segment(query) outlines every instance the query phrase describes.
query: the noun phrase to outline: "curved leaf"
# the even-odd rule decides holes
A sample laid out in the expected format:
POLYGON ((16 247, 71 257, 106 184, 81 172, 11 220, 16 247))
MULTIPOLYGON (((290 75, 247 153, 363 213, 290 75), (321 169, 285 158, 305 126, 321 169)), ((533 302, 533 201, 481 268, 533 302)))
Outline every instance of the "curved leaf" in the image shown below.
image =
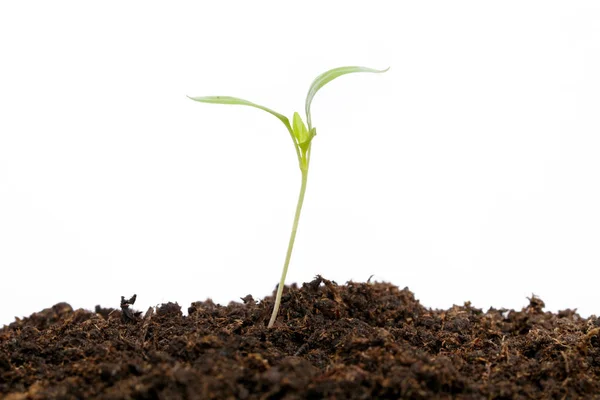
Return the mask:
POLYGON ((234 97, 226 96, 214 96, 194 97, 186 96, 192 100, 205 103, 221 104, 238 105, 243 105, 257 108, 265 111, 273 115, 283 122, 287 129, 292 135, 292 129, 289 122, 289 119, 283 115, 272 110, 268 108, 246 100, 234 97))
POLYGON ((345 67, 339 67, 325 72, 318 76, 312 83, 309 89, 306 100, 305 105, 308 127, 309 131, 312 128, 312 124, 310 110, 311 103, 316 93, 326 84, 338 77, 350 73, 360 72, 383 73, 390 69, 380 70, 365 67, 355 66, 347 66, 345 67))

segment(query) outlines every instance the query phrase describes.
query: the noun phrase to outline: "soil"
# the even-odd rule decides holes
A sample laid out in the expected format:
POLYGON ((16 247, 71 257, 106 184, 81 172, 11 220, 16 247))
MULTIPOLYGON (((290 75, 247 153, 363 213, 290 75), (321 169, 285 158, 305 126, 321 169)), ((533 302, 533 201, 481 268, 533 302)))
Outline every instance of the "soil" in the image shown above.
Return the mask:
POLYGON ((433 310, 422 306, 407 288, 401 290, 388 283, 348 283, 342 286, 318 276, 313 282, 286 287, 278 319, 273 330, 266 327, 273 304, 273 296, 257 302, 249 294, 238 303, 221 306, 209 300, 192 303, 185 317, 176 303, 163 304, 142 314, 132 309, 136 298, 122 299, 119 309, 96 307, 95 311, 73 310, 69 304, 60 303, 0 329, 0 397, 7 400, 44 399, 447 399, 600 399, 600 322, 595 316, 585 319, 570 309, 556 313, 544 312, 544 302, 533 296, 523 310, 490 309, 486 313, 468 303, 445 310, 433 310))

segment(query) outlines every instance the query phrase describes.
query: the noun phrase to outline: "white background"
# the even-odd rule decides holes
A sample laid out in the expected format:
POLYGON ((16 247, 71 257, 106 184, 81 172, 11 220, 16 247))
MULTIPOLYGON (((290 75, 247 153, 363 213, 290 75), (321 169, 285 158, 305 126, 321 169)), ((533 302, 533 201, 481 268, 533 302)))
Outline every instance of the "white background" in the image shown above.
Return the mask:
POLYGON ((263 104, 291 117, 294 111, 303 111, 305 94, 313 78, 327 69, 348 64, 391 69, 385 74, 345 75, 319 91, 313 104, 313 121, 319 132, 314 140, 307 194, 287 283, 309 281, 317 273, 341 283, 375 278, 410 288, 426 307, 443 308, 469 300, 478 308, 523 308, 532 292, 541 297, 551 311, 575 307, 585 316, 599 312, 600 234, 600 3, 591 1, 417 2, 187 2, 1 2, 0 13, 0 326, 64 300, 76 308, 118 307, 120 296, 137 293, 139 310, 167 301, 179 302, 185 311, 191 302, 211 298, 222 305, 251 293, 257 300, 270 294, 279 280, 301 178, 290 136, 279 121, 258 109, 202 104, 187 100, 186 95, 232 95, 263 104))

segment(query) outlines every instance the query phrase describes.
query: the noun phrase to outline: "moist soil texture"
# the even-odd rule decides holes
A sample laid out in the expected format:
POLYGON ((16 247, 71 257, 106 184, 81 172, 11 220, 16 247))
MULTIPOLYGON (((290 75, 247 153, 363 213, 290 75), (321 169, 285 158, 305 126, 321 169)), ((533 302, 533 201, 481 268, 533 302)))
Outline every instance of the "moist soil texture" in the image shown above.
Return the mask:
POLYGON ((466 303, 446 310, 432 310, 421 305, 407 288, 401 289, 387 283, 347 283, 342 286, 318 276, 309 284, 286 286, 277 322, 272 330, 266 327, 273 304, 273 296, 257 302, 249 295, 226 306, 217 305, 210 300, 192 303, 185 317, 177 303, 167 303, 141 313, 134 309, 135 298, 122 298, 120 306, 114 309, 97 306, 94 312, 81 309, 75 310, 67 303, 60 303, 0 329, 0 398, 8 400, 43 399, 514 399, 600 399, 600 322, 595 316, 585 319, 570 309, 556 313, 545 312, 542 300, 532 295, 527 307, 519 311, 492 308, 485 312, 466 303))

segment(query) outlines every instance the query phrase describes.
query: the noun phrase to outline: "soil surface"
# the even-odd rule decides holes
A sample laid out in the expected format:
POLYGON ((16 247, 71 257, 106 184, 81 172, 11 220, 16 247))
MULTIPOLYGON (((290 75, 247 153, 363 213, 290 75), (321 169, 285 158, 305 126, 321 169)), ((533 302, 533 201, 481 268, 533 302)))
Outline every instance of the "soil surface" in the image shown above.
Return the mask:
POLYGON ((594 316, 584 319, 570 309, 557 314, 543 311, 544 303, 534 296, 522 311, 491 309, 485 312, 466 303, 446 310, 433 310, 423 307, 410 291, 385 283, 348 283, 342 286, 317 276, 313 282, 285 288, 281 309, 274 329, 266 328, 273 304, 272 296, 257 302, 249 295, 227 306, 216 305, 210 300, 193 303, 184 317, 178 304, 168 303, 141 313, 134 310, 135 297, 121 300, 120 309, 97 308, 95 312, 73 309, 69 304, 61 303, 0 329, 0 398, 8 400, 43 399, 459 399, 600 399, 600 321, 594 316))

